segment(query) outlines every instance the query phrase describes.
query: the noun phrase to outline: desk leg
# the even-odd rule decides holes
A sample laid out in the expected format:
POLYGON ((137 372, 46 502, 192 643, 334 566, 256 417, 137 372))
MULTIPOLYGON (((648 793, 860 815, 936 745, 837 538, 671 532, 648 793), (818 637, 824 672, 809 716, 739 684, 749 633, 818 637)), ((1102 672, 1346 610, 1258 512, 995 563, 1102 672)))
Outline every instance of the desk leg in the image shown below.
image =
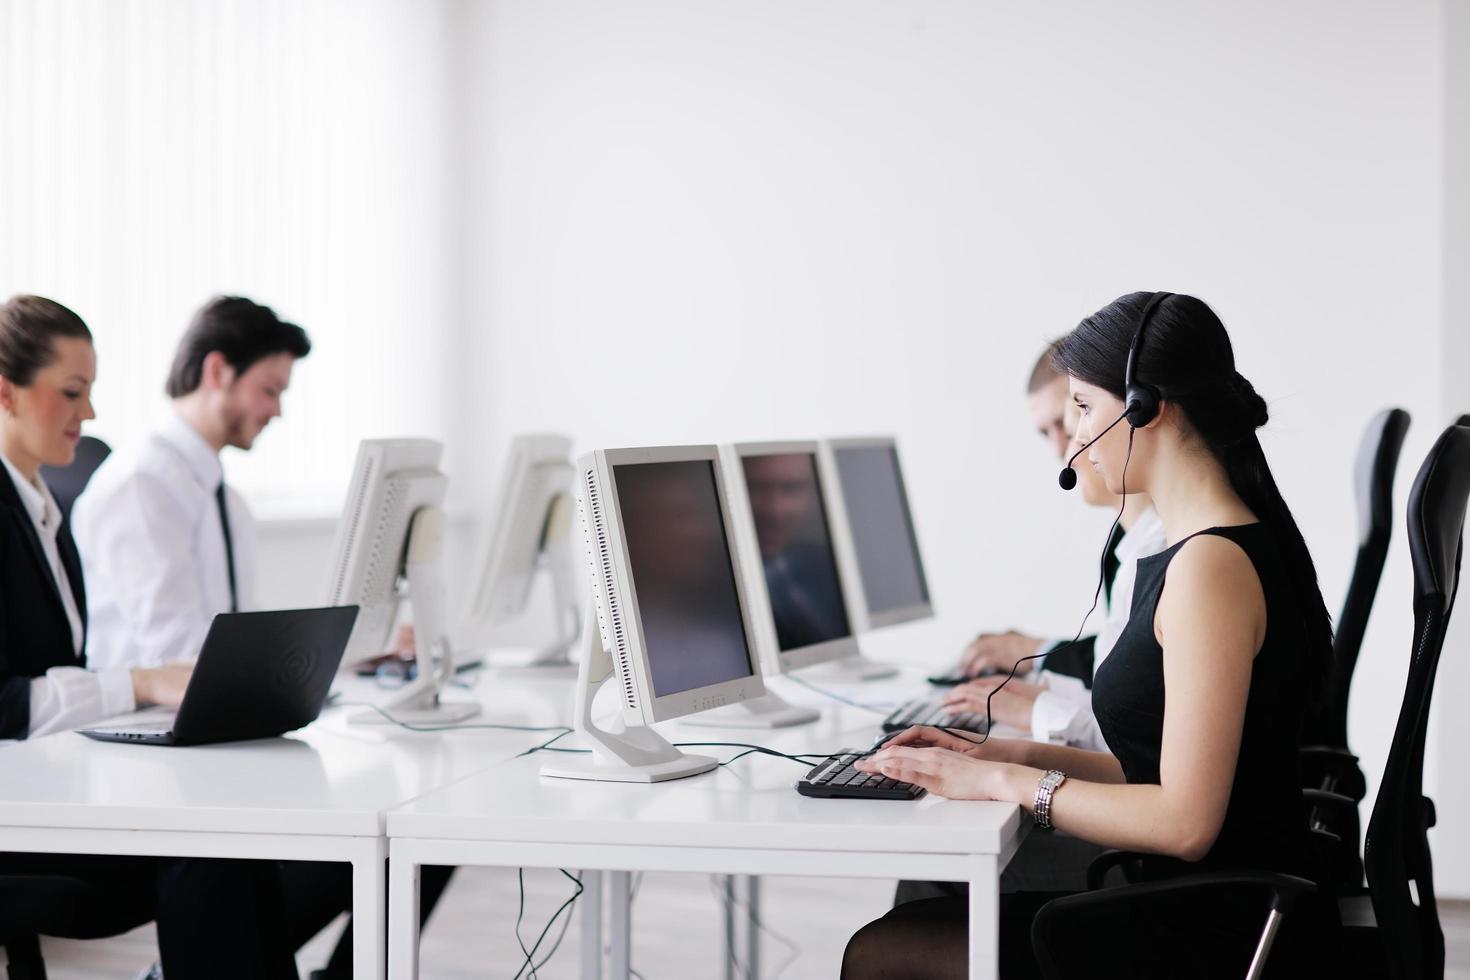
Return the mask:
POLYGON ((737 944, 736 917, 735 913, 736 889, 734 875, 714 875, 715 883, 723 895, 724 960, 723 975, 724 980, 736 980, 735 951, 737 944))
POLYGON ((631 873, 626 871, 607 872, 610 943, 608 980, 631 980, 631 873))
POLYGON ((970 980, 995 980, 998 976, 999 876, 999 864, 996 855, 970 855, 969 860, 969 890, 968 973, 970 980))
POLYGON ((386 962, 383 938, 386 933, 387 848, 385 837, 367 838, 352 861, 353 975, 360 980, 385 980, 386 962))
POLYGON ((419 963, 419 941, 420 865, 417 859, 407 855, 406 849, 394 847, 390 853, 389 868, 388 940, 389 976, 392 980, 417 980, 419 963))
POLYGON ((580 877, 584 890, 579 901, 580 907, 581 959, 580 980, 601 980, 602 974, 603 934, 602 923, 603 889, 604 873, 599 870, 582 870, 580 877))
POLYGON ((746 927, 747 931, 746 940, 747 949, 746 972, 747 977, 757 978, 760 976, 760 956, 761 938, 759 926, 761 879, 758 875, 745 876, 747 907, 746 927))

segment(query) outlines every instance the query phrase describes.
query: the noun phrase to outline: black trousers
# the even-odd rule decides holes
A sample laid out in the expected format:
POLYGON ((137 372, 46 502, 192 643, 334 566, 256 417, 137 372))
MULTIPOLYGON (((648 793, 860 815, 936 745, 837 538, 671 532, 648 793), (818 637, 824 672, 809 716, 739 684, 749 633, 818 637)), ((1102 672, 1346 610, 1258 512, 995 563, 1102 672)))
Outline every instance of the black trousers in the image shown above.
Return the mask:
POLYGON ((88 855, 0 853, 0 873, 5 879, 0 919, 6 934, 33 933, 79 938, 95 938, 116 933, 151 919, 156 919, 161 963, 169 980, 236 980, 297 978, 292 950, 287 944, 280 870, 270 862, 215 859, 189 859, 88 855))
MULTIPOLYGON (((346 863, 187 859, 97 855, 0 853, 0 937, 32 933, 78 939, 103 938, 156 919, 161 964, 169 980, 218 977, 227 980, 298 978, 293 954, 342 912, 351 910, 351 865, 346 863)), ((424 924, 447 885, 453 868, 425 866, 421 878, 420 926, 424 924)), ((350 921, 325 968, 315 976, 334 979, 352 976, 352 931, 350 921)))
MULTIPOLYGON (((284 862, 280 864, 285 900, 285 921, 289 930, 288 940, 292 950, 299 949, 343 912, 351 912, 352 865, 343 863, 311 862, 284 862)), ((420 877, 420 928, 424 926, 452 876, 453 867, 423 866, 420 877)), ((352 977, 352 924, 350 919, 326 966, 312 975, 320 980, 333 980, 352 977)))

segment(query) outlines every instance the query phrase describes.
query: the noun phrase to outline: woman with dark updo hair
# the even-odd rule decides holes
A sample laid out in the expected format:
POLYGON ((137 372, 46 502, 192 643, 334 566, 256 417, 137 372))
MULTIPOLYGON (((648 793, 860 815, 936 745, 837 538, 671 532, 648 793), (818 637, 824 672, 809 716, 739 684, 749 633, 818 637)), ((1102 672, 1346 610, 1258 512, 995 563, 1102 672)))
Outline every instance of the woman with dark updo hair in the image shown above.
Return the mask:
MULTIPOLYGON (((1082 321, 1058 346, 1053 362, 1068 375, 1086 458, 1113 493, 1145 492, 1164 522, 1170 547, 1138 561, 1132 616, 1094 680, 1093 707, 1110 753, 998 737, 977 743, 934 728, 914 728, 858 766, 950 798, 1013 801, 1033 814, 1038 824, 1100 845, 1144 854, 1145 876, 1161 878, 1198 871, 1268 870, 1317 879, 1296 762, 1303 712, 1321 695, 1331 654, 1331 626, 1305 542, 1272 476, 1255 431, 1269 419, 1266 403, 1238 370, 1226 328, 1205 303, 1189 295, 1130 293, 1082 321), (1125 406, 1125 367, 1139 327, 1135 381, 1149 388, 1125 406)), ((1066 949, 1047 947, 1071 976, 1239 977, 1245 974, 1266 915, 1258 890, 1098 913, 1067 936, 1066 949)), ((963 977, 968 917, 965 899, 932 899, 900 906, 854 935, 844 960, 843 978, 963 977)), ((1324 894, 1308 913, 1287 919, 1272 950, 1270 976, 1300 975, 1309 950, 1312 973, 1331 963, 1336 904, 1324 894)), ((1001 896, 1001 976, 1036 976, 1030 929, 1037 910, 1057 894, 1020 892, 1001 896)))

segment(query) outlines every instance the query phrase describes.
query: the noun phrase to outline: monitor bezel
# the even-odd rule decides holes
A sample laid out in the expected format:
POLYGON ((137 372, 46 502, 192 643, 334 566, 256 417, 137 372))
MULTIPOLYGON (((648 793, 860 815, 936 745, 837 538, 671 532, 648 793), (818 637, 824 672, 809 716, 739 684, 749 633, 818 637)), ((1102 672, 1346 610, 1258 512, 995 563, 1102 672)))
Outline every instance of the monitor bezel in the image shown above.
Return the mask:
MULTIPOLYGON (((760 653, 750 612, 745 563, 734 523, 726 474, 716 445, 600 449, 593 454, 604 520, 609 524, 608 542, 613 578, 613 594, 600 596, 608 609, 617 604, 622 622, 628 623, 628 663, 641 717, 650 724, 759 697, 765 693, 760 653), (723 531, 728 549, 750 667, 749 675, 685 691, 655 696, 638 599, 627 548, 614 469, 618 466, 673 462, 709 462, 712 468, 723 531)), ((612 659, 617 670, 618 658, 614 649, 612 659)), ((597 588, 606 588, 599 580, 597 588)))
POLYGON ((468 595, 461 630, 472 642, 481 642, 498 626, 525 612, 534 586, 536 573, 544 553, 548 560, 572 562, 571 551, 574 544, 570 534, 563 542, 549 542, 547 548, 538 547, 526 552, 517 547, 527 539, 521 532, 522 519, 545 521, 556 494, 534 493, 533 479, 542 467, 566 467, 565 491, 570 499, 575 496, 577 473, 570 437, 549 433, 526 433, 513 437, 494 507, 494 521, 473 590, 468 595), (501 592, 516 591, 514 609, 503 609, 497 602, 501 592), (563 557, 547 553, 553 547, 562 547, 569 553, 563 557))
POLYGON ((837 496, 842 498, 840 527, 842 544, 839 550, 845 557, 847 576, 853 584, 853 600, 862 613, 861 629, 870 630, 932 617, 934 613, 932 592, 913 511, 910 492, 896 438, 892 436, 870 436, 822 439, 822 450, 837 496), (845 499, 845 494, 836 460, 837 451, 845 449, 868 449, 880 448, 892 450, 897 465, 900 488, 911 534, 919 572, 928 600, 876 613, 868 607, 867 596, 845 499))
POLYGON ((838 518, 832 502, 834 491, 822 465, 820 445, 817 440, 734 443, 721 447, 728 455, 732 493, 739 505, 734 508, 743 552, 750 557, 746 564, 749 576, 747 589, 752 598, 750 605, 753 618, 756 622, 761 653, 769 672, 787 672, 860 654, 858 635, 862 618, 854 607, 838 540, 838 518), (781 650, 759 548, 758 536, 742 461, 751 456, 805 454, 811 456, 849 631, 847 636, 785 651, 781 650))

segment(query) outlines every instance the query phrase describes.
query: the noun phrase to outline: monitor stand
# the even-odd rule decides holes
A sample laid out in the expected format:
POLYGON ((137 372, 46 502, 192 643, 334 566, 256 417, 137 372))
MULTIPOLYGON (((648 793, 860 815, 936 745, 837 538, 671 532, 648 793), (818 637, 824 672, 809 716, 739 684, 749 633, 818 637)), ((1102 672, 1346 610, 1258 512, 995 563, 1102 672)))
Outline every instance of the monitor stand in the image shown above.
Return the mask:
POLYGON ((499 667, 550 669, 577 667, 573 654, 579 642, 582 624, 595 614, 579 602, 576 578, 572 568, 564 556, 543 551, 537 560, 537 573, 544 572, 550 585, 552 639, 540 645, 513 643, 503 647, 488 645, 487 658, 492 665, 499 667))
POLYGON ((859 652, 851 655, 802 669, 801 679, 814 683, 833 684, 867 682, 896 676, 900 673, 897 667, 871 660, 859 652))
POLYGON ((418 509, 412 520, 407 549, 407 577, 416 640, 415 647, 416 678, 375 709, 368 709, 353 714, 349 720, 354 723, 420 725, 445 725, 463 721, 480 713, 482 707, 476 702, 440 701, 440 693, 455 675, 454 657, 447 630, 445 591, 441 570, 444 512, 435 506, 418 509))
POLYGON ((590 780, 648 783, 667 781, 710 771, 718 765, 714 758, 683 753, 647 725, 626 726, 620 722, 610 729, 599 728, 591 715, 596 692, 613 677, 612 661, 602 644, 600 631, 590 620, 583 632, 586 637, 577 681, 575 731, 592 745, 590 755, 566 755, 544 763, 540 771, 543 776, 590 780))
POLYGON ((794 705, 771 691, 760 697, 705 711, 683 718, 681 722, 688 725, 726 728, 771 729, 795 726, 817 721, 821 717, 818 709, 794 705))

